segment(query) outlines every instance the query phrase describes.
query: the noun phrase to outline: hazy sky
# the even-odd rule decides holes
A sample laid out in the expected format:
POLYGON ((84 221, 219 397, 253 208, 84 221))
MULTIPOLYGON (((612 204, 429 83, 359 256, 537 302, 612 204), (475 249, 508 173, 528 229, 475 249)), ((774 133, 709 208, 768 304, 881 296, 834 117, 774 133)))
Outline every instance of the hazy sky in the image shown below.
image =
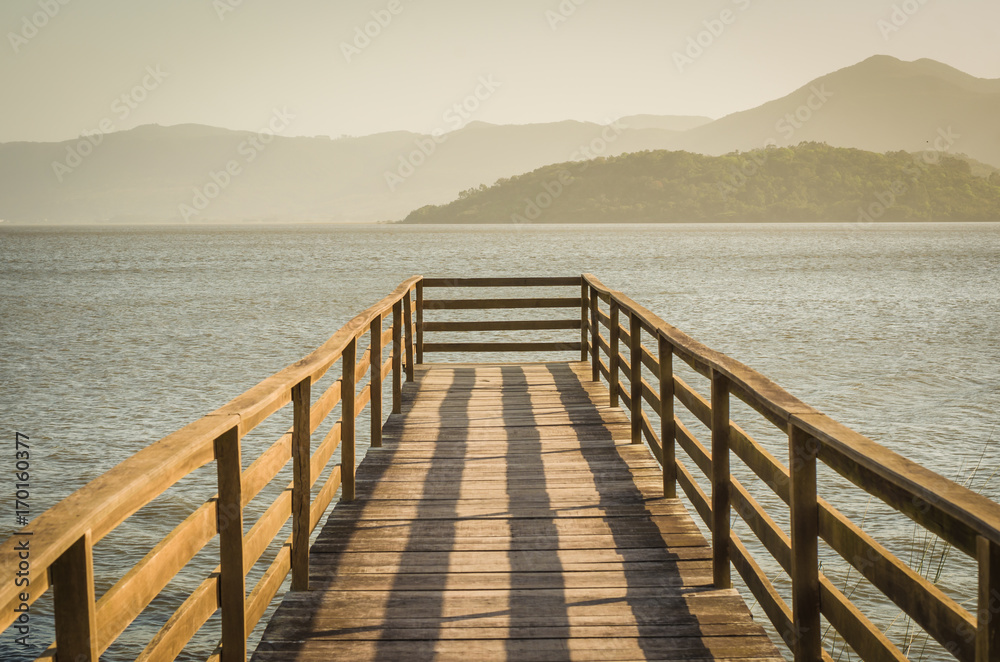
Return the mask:
POLYGON ((103 125, 118 130, 142 124, 199 123, 245 130, 262 130, 278 107, 295 115, 285 135, 358 135, 400 129, 426 132, 453 127, 445 118, 449 107, 479 93, 466 118, 496 123, 523 123, 569 119, 601 121, 636 113, 722 116, 784 95, 815 77, 882 53, 908 60, 930 57, 984 78, 1000 78, 1000 2, 993 0, 388 0, 0 0, 0 20, 5 38, 0 47, 0 140, 64 140, 103 125), (676 56, 700 38, 704 48, 679 64, 676 56), (355 41, 365 26, 375 37, 355 41))

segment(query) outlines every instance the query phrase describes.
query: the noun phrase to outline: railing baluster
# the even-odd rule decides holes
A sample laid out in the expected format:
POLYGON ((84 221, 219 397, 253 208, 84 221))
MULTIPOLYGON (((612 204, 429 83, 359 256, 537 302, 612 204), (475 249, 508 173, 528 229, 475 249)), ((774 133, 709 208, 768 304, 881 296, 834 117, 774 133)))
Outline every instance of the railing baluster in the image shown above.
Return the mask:
POLYGON ((585 279, 581 278, 581 361, 586 361, 588 357, 588 300, 587 298, 588 286, 585 279))
POLYGON ((371 425, 370 434, 371 446, 377 448, 382 446, 382 387, 383 381, 382 372, 383 360, 382 337, 383 328, 381 312, 372 322, 370 327, 371 343, 371 366, 370 379, 371 415, 370 419, 371 425))
POLYGON ((977 539, 977 553, 979 568, 978 618, 976 638, 976 662, 988 662, 1000 659, 1000 546, 979 535, 977 539))
POLYGON ((600 351, 599 338, 600 330, 598 312, 598 295, 595 288, 590 288, 590 314, 591 320, 590 325, 591 329, 592 371, 592 381, 596 382, 600 380, 600 351))
POLYGON ((293 521, 292 558, 292 591, 309 591, 309 552, 311 497, 312 478, 311 473, 311 378, 308 377, 292 388, 293 416, 292 453, 293 463, 292 517, 293 521))
POLYGON ((640 445, 643 441, 641 424, 642 420, 642 367, 641 340, 639 316, 631 311, 629 316, 630 324, 630 387, 631 411, 631 443, 640 445))
POLYGON ((218 504, 218 527, 220 539, 220 557, 221 573, 219 584, 222 636, 222 662, 245 662, 247 653, 245 616, 246 596, 244 569, 244 548, 242 506, 242 478, 241 447, 238 427, 234 427, 216 439, 216 457, 219 499, 218 504))
POLYGON ((676 433, 674 405, 674 387, 672 362, 673 352, 670 343, 662 334, 658 334, 659 376, 659 395, 661 404, 660 421, 660 435, 662 447, 662 464, 664 497, 669 498, 676 498, 676 476, 677 472, 675 454, 675 441, 676 433))
POLYGON ((610 376, 609 380, 610 406, 616 408, 619 404, 619 398, 620 378, 619 374, 620 358, 620 332, 619 328, 620 308, 616 301, 613 298, 610 307, 610 338, 609 342, 611 349, 609 359, 609 368, 610 376))
POLYGON ((54 609, 56 640, 58 659, 76 662, 98 662, 96 614, 91 532, 87 533, 66 550, 50 567, 50 575, 54 593, 54 609))
POLYGON ((393 401, 392 410, 395 415, 401 413, 402 370, 402 327, 403 323, 401 318, 403 307, 402 300, 393 304, 393 345, 392 352, 393 366, 392 370, 393 388, 393 401))
POLYGON ((416 285, 416 363, 423 364, 423 338, 424 292, 424 286, 421 280, 416 285))
POLYGON ((342 501, 351 503, 355 498, 355 439, 356 417, 356 369, 357 337, 355 336, 348 344, 343 353, 342 416, 342 423, 341 432, 342 436, 341 453, 342 479, 342 501))
POLYGON ((411 383, 414 378, 414 352, 413 321, 411 293, 409 290, 404 299, 404 323, 406 380, 411 383))
POLYGON ((817 450, 815 442, 793 422, 789 422, 790 480, 790 515, 792 563, 791 568, 793 631, 790 635, 795 662, 819 662, 822 658, 822 642, 819 582, 817 480, 817 450))
POLYGON ((730 496, 729 427, 730 423, 729 406, 729 381, 724 375, 713 369, 711 378, 712 450, 712 473, 711 477, 712 497, 712 525, 713 577, 715 588, 732 588, 729 544, 730 534, 730 496))

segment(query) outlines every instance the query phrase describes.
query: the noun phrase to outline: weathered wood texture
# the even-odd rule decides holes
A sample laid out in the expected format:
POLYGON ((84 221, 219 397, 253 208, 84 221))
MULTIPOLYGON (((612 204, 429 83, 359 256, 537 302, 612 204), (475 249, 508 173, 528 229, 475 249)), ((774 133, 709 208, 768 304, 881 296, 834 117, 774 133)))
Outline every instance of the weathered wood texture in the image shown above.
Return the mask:
POLYGON ((383 448, 370 451, 357 469, 357 500, 336 505, 311 551, 310 593, 288 593, 272 619, 253 658, 258 662, 302 660, 617 660, 734 658, 779 660, 777 651, 735 591, 713 589, 710 548, 679 501, 662 497, 662 472, 645 447, 632 444, 629 422, 621 409, 608 407, 608 391, 591 380, 587 362, 524 364, 465 364, 416 366, 416 381, 404 388, 402 412, 390 417, 383 430, 383 448))

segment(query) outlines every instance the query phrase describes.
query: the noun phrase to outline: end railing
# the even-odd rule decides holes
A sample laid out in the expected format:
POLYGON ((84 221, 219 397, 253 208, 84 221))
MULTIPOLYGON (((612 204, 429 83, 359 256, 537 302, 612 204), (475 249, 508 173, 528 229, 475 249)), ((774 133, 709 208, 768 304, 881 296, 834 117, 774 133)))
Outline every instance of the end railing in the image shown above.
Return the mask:
POLYGON ((818 549, 820 539, 929 635, 961 662, 1000 661, 1000 505, 892 452, 798 400, 758 372, 691 339, 636 302, 585 273, 582 298, 589 315, 584 329, 594 380, 607 380, 612 404, 622 403, 630 417, 632 442, 647 442, 662 467, 664 495, 675 497, 678 483, 711 532, 714 586, 731 588, 731 567, 736 569, 798 662, 832 659, 822 645, 822 617, 863 660, 906 660, 905 656, 820 569, 818 549), (817 481, 818 460, 973 559, 978 565, 977 614, 972 614, 913 569, 820 496, 817 481), (730 402, 734 396, 787 435, 788 465, 781 462, 730 419, 730 402), (731 515, 735 511, 791 580, 790 607, 740 539, 731 531, 731 515), (784 531, 730 470, 731 458, 741 460, 787 507, 790 531, 784 531), (708 381, 710 392, 707 398, 674 373, 675 356, 708 381), (674 413, 678 402, 712 433, 707 443, 696 438, 674 413), (677 447, 707 479, 711 494, 704 493, 685 461, 677 458, 677 447), (660 417, 656 430, 646 409, 660 417))

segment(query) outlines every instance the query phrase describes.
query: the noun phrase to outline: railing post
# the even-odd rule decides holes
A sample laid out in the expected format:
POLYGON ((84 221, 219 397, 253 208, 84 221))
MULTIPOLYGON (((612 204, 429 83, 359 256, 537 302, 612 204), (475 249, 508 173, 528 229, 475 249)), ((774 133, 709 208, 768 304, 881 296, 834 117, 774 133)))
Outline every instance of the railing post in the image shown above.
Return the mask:
POLYGON ((588 357, 588 301, 587 297, 588 287, 586 280, 581 277, 581 361, 586 361, 588 357))
POLYGON ((600 329, 598 313, 598 296, 596 288, 591 287, 589 303, 590 307, 591 345, 592 377, 592 381, 596 382, 600 380, 600 350, 599 339, 600 329))
POLYGON ((641 428, 642 416, 642 364, 640 324, 637 313, 630 312, 629 317, 630 323, 629 327, 630 339, 630 397, 632 406, 631 417, 631 440, 633 444, 641 444, 643 440, 641 428))
POLYGON ((658 334, 659 381, 659 395, 661 404, 660 419, 660 435, 662 447, 662 463, 664 498, 676 498, 676 474, 675 443, 676 433, 674 403, 675 391, 674 386, 672 362, 673 353, 671 345, 665 336, 658 334))
POLYGON ((978 618, 976 640, 976 662, 987 662, 1000 659, 1000 546, 979 535, 977 539, 977 554, 979 567, 978 618))
POLYGON ((308 377, 292 388, 293 416, 292 451, 293 469, 292 513, 293 527, 291 562, 292 568, 292 591, 309 591, 309 546, 311 515, 311 377, 308 377))
POLYGON ((711 475, 713 572, 714 586, 719 589, 727 589, 732 587, 731 577, 729 541, 730 537, 730 498, 729 427, 730 423, 729 404, 729 380, 722 374, 713 369, 711 377, 712 457, 711 475))
POLYGON ((424 292, 424 288, 422 280, 417 282, 416 287, 416 363, 421 364, 424 362, 423 355, 423 340, 424 292))
POLYGON ((392 412, 395 414, 401 413, 402 369, 402 307, 403 309, 402 301, 398 301, 393 306, 393 327, 392 368, 393 390, 392 412))
POLYGON ((341 454, 342 480, 342 501, 351 503, 355 498, 355 439, 356 417, 356 371, 357 337, 355 336, 348 344, 343 353, 342 360, 343 364, 342 381, 342 433, 341 454))
POLYGON ((408 291, 404 300, 404 327, 405 349, 405 363, 406 381, 412 382, 414 378, 414 349, 413 326, 412 301, 410 291, 408 291))
POLYGON ((219 584, 222 636, 222 662, 245 662, 247 653, 245 615, 244 545, 242 509, 242 473, 240 440, 238 427, 234 427, 215 439, 219 502, 218 500, 218 527, 220 538, 220 558, 221 572, 219 584))
POLYGON ((790 503, 792 607, 793 629, 791 636, 791 646, 796 662, 819 662, 822 658, 822 640, 819 583, 818 536, 817 474, 817 448, 810 436, 792 421, 788 428, 790 463, 790 503))
POLYGON ((84 535, 66 550, 50 567, 50 575, 54 592, 54 610, 57 652, 58 659, 74 662, 99 662, 98 649, 91 531, 87 531, 84 535))
POLYGON ((610 337, 609 342, 611 349, 609 356, 609 368, 610 376, 609 380, 610 406, 615 407, 619 406, 619 397, 620 377, 619 373, 620 365, 620 329, 619 324, 620 312, 620 308, 616 301, 612 298, 610 306, 610 337))
POLYGON ((382 371, 383 361, 382 334, 383 330, 382 315, 380 312, 372 322, 370 330, 371 338, 371 375, 370 379, 371 411, 371 427, 370 434, 371 446, 378 448, 382 446, 382 388, 383 380, 382 371))

